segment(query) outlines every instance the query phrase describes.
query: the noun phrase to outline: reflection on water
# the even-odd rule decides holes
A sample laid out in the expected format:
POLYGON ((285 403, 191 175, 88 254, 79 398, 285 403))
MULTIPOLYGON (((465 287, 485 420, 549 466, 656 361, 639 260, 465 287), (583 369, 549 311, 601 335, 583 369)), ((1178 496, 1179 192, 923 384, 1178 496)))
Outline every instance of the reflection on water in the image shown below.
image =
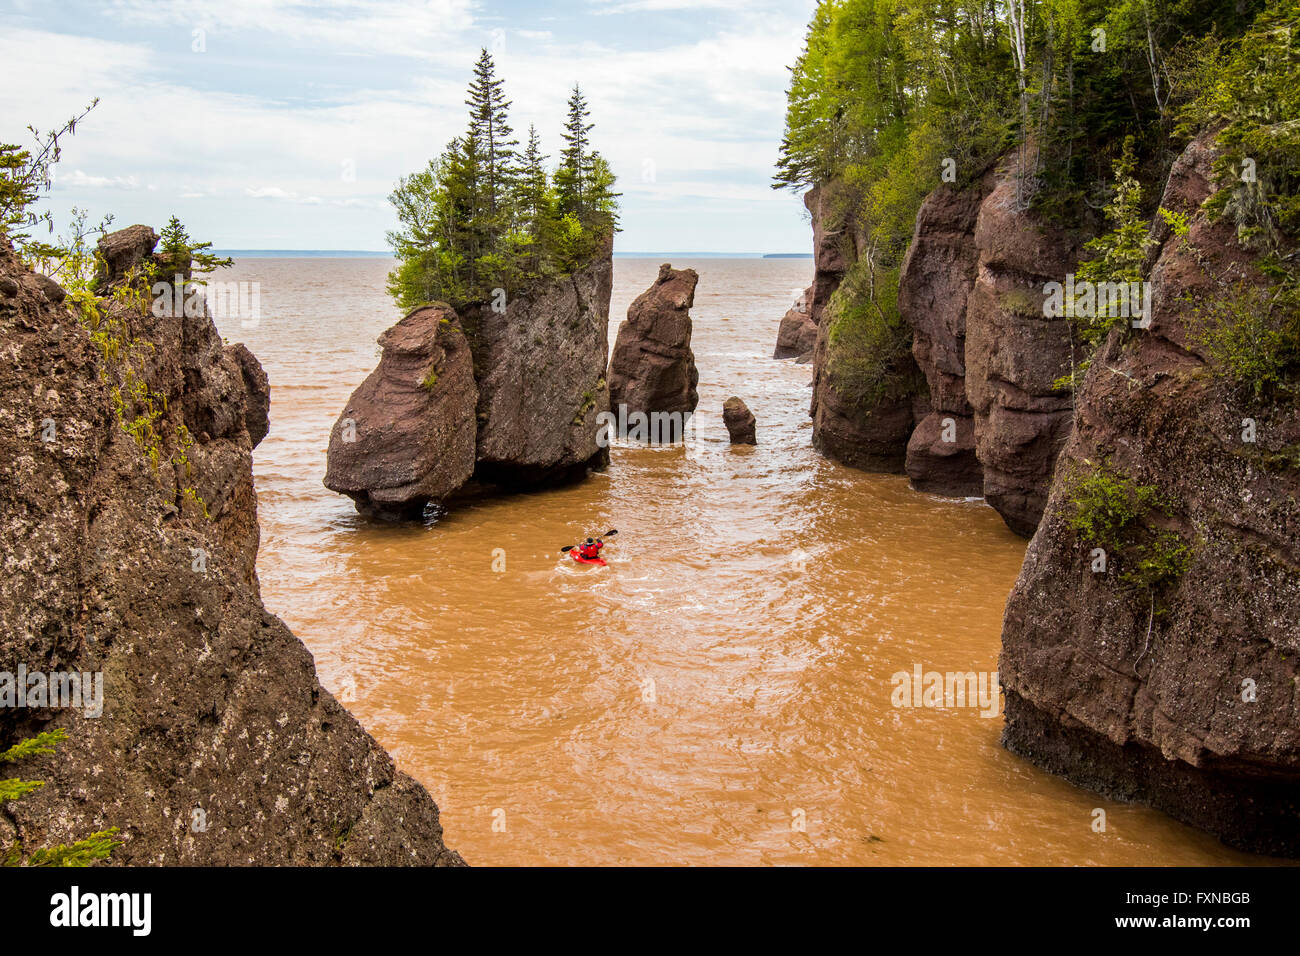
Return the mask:
MULTIPOLYGON (((313 650, 322 681, 433 795, 442 810, 447 842, 473 863, 1174 864, 1238 862, 1247 859, 1152 811, 1109 803, 1033 769, 998 747, 1001 719, 981 718, 977 709, 895 709, 890 678, 897 670, 992 671, 996 666, 1002 608, 1025 547, 983 503, 940 500, 912 492, 901 477, 868 475, 829 463, 810 449, 809 367, 770 360, 778 319, 809 276, 807 260, 680 260, 701 274, 694 314, 700 400, 695 449, 616 446, 610 470, 574 487, 474 502, 421 526, 371 524, 321 484, 329 430, 350 392, 377 362, 376 336, 399 317, 383 290, 387 259, 246 259, 224 278, 260 282, 262 318, 255 330, 221 323, 231 342, 242 338, 262 361, 272 381, 271 434, 254 454, 263 542, 258 564, 264 600, 313 650), (721 420, 722 402, 734 393, 757 415, 759 446, 730 449, 721 420), (607 568, 579 566, 557 549, 616 526, 607 568), (1108 810, 1107 833, 1092 832, 1092 809, 1108 810)), ((612 336, 630 301, 654 280, 658 260, 616 260, 612 336)))

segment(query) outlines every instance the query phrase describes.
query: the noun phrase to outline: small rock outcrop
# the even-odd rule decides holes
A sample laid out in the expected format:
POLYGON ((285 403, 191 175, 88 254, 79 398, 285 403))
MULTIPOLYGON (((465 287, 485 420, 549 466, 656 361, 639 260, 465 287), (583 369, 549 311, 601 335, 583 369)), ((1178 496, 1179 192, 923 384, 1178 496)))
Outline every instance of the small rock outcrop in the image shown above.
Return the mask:
POLYGON ((1159 206, 1190 218, 1185 240, 1159 222, 1154 233, 1160 244, 1151 274, 1151 322, 1148 330, 1114 329, 1099 349, 1078 395, 1077 424, 1061 457, 1045 513, 1006 608, 999 673, 1006 692, 1004 746, 1045 769, 1111 797, 1147 803, 1245 850, 1300 857, 1300 721, 1295 704, 1300 672, 1300 412, 1292 388, 1261 401, 1226 377, 1195 331, 1201 304, 1247 295, 1234 282, 1259 283, 1256 257, 1239 247, 1231 217, 1212 222, 1200 208, 1211 190, 1213 151, 1206 138, 1193 141, 1173 166, 1159 206), (1103 508, 1116 496, 1135 503, 1116 518, 1103 508), (1105 495, 1089 495, 1084 480, 1100 482, 1105 495))
MULTIPOLYGON (((66 843, 115 825, 124 841, 108 862, 141 865, 459 864, 461 858, 444 846, 437 808, 423 787, 396 769, 389 755, 318 682, 310 652, 260 601, 255 565, 259 538, 251 461, 255 433, 265 431, 265 379, 251 354, 223 344, 206 310, 157 316, 120 298, 101 301, 101 344, 0 239, 0 562, 0 673, 85 674, 100 691, 77 702, 41 700, 0 708, 0 750, 42 731, 65 730, 69 738, 52 754, 23 760, 14 769, 47 785, 0 809, 0 855, 19 842, 26 851, 66 843)), ((105 239, 110 267, 101 278, 106 291, 121 288, 123 270, 153 254, 152 230, 138 227, 105 239)))
POLYGON ((918 213, 914 235, 900 273, 898 307, 913 329, 913 357, 928 382, 930 411, 918 423, 908 442, 905 467, 913 487, 922 492, 955 497, 981 496, 984 492, 983 471, 976 454, 974 413, 966 394, 966 309, 979 267, 974 235, 981 204, 991 185, 989 177, 963 189, 941 185, 926 198, 918 213))
POLYGON ((476 460, 476 407, 478 398, 470 350, 455 313, 447 306, 426 306, 413 311, 379 337, 382 355, 378 366, 353 393, 330 435, 325 486, 350 496, 363 514, 398 517, 418 516, 429 502, 439 501, 461 487, 473 473, 476 460))
POLYGON ((627 413, 692 413, 698 402, 698 375, 691 347, 692 324, 689 312, 699 277, 693 269, 676 270, 666 263, 661 266, 657 280, 630 305, 627 317, 620 325, 610 362, 609 383, 611 404, 615 407, 626 406, 627 413))
POLYGON ((787 312, 780 322, 775 349, 773 355, 773 359, 801 358, 806 356, 810 358, 816 343, 817 325, 812 319, 810 306, 814 289, 810 286, 787 312))
POLYGON ((734 445, 741 444, 756 445, 756 421, 755 417, 744 401, 738 397, 733 396, 724 401, 723 414, 723 419, 729 435, 730 443, 734 445))

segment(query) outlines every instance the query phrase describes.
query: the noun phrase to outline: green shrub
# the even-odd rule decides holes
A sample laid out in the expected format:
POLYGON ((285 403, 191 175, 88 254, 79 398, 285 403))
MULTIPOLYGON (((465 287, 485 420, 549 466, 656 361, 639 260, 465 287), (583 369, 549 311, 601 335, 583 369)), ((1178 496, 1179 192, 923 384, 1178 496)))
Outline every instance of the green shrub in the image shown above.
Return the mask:
POLYGON ((1176 532, 1149 528, 1145 520, 1155 511, 1172 517, 1174 504, 1154 485, 1142 485, 1104 465, 1097 465, 1085 460, 1084 467, 1065 478, 1071 509, 1068 525, 1085 546, 1103 548, 1109 560, 1119 560, 1119 579, 1128 586, 1154 588, 1176 580, 1185 572, 1191 556, 1191 548, 1176 532))
POLYGON ((1300 365, 1300 287, 1295 282, 1266 286, 1239 280, 1221 294, 1202 301, 1194 307, 1190 324, 1192 339, 1204 348, 1216 373, 1249 392, 1258 401, 1286 384, 1289 371, 1300 365))
POLYGON ((869 260, 864 258, 854 264, 828 303, 824 320, 829 322, 827 372, 831 384, 839 395, 858 410, 867 413, 882 403, 914 392, 921 384, 911 356, 912 334, 910 327, 899 313, 897 305, 898 273, 896 269, 873 269, 869 260))

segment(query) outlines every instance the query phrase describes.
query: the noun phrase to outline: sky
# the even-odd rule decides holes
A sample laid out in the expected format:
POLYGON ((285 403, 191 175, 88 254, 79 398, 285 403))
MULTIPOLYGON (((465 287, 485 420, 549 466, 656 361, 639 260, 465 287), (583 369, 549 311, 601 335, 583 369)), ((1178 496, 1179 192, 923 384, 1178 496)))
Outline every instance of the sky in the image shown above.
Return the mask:
POLYGON ((591 108, 593 146, 609 158, 624 196, 616 251, 808 253, 812 241, 799 196, 769 188, 783 125, 785 88, 816 0, 572 0, 546 3, 438 0, 0 0, 0 142, 29 144, 28 126, 56 128, 97 96, 101 101, 66 142, 47 203, 62 226, 74 206, 88 211, 92 222, 111 212, 114 228, 140 222, 159 227, 175 213, 194 237, 222 249, 386 249, 385 232, 396 225, 387 197, 399 177, 421 168, 466 126, 465 89, 481 47, 492 51, 511 106, 511 123, 522 140, 533 123, 554 163, 568 96, 579 82, 591 108))

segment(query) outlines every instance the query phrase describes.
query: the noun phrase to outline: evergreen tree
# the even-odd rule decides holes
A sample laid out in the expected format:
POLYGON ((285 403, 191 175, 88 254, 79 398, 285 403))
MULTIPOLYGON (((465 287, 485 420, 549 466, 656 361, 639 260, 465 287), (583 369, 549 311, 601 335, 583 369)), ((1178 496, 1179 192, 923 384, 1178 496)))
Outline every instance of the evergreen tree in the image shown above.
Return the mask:
POLYGON ((481 52, 468 93, 471 120, 464 135, 451 140, 443 154, 418 173, 400 179, 391 197, 400 225, 387 236, 399 262, 388 278, 388 290, 407 309, 438 300, 456 307, 488 299, 496 288, 509 288, 523 278, 565 274, 584 265, 617 227, 617 194, 609 164, 590 146, 588 110, 579 90, 575 86, 565 133, 566 149, 553 178, 548 175, 537 129, 530 127, 527 146, 521 156, 507 119, 507 102, 489 54, 481 52))
POLYGON ((550 185, 545 165, 546 155, 542 152, 540 138, 534 126, 530 125, 528 139, 515 188, 514 202, 519 223, 524 240, 518 243, 526 271, 535 274, 540 270, 543 251, 553 244, 555 215, 553 190, 550 185))
POLYGON ((509 101, 504 96, 504 81, 495 76, 495 65, 488 51, 482 48, 468 92, 466 103, 470 108, 470 136, 478 147, 481 169, 481 198, 483 210, 498 238, 505 226, 504 220, 508 209, 508 197, 517 173, 515 166, 518 141, 512 137, 513 132, 508 120, 509 101))
POLYGON ((561 164, 556 173, 556 187, 561 215, 572 213, 581 223, 588 212, 588 190, 592 160, 589 149, 589 134, 594 125, 588 122, 589 110, 579 87, 576 83, 568 101, 568 115, 562 134, 565 145, 561 155, 561 164))

